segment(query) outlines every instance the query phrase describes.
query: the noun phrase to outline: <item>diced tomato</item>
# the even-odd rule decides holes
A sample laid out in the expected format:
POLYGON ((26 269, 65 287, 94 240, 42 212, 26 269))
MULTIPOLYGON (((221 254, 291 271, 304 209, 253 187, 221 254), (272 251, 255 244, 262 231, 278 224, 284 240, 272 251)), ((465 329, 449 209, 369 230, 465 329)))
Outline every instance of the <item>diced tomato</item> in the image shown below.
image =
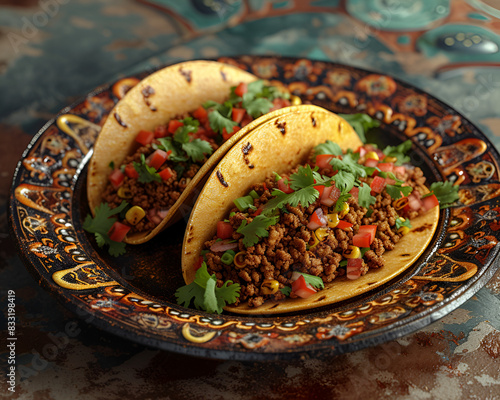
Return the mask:
POLYGON ((353 187, 349 192, 353 198, 357 201, 358 201, 359 193, 359 187, 353 187))
POLYGON ((172 177, 173 175, 173 173, 171 169, 167 167, 161 171, 159 173, 160 178, 164 181, 166 181, 172 177))
POLYGON ((200 268, 201 268, 203 261, 204 261, 203 256, 199 256, 199 257, 195 265, 194 266, 195 271, 199 269, 200 268))
POLYGON ((136 139, 135 140, 142 145, 145 146, 148 144, 152 143, 152 142, 154 138, 154 132, 149 131, 141 130, 136 137, 136 139))
POLYGON ((319 228, 319 227, 326 226, 327 224, 327 219, 324 214, 322 209, 321 208, 317 208, 309 218, 309 222, 307 226, 310 230, 315 230, 319 228))
POLYGON ((155 138, 162 138, 168 135, 168 131, 166 126, 164 125, 160 125, 155 128, 154 135, 155 138))
POLYGON ((253 121, 253 117, 247 113, 245 115, 243 119, 240 123, 240 127, 243 127, 247 125, 251 122, 253 121))
POLYGON ((224 141, 226 141, 238 131, 240 130, 240 127, 238 126, 234 126, 233 129, 232 133, 228 134, 225 127, 224 129, 223 127, 223 131, 222 136, 224 141))
POLYGON ((125 173, 129 178, 133 179, 137 179, 139 176, 138 172, 136 170, 133 165, 133 164, 129 163, 131 164, 127 164, 125 168, 125 173))
POLYGON ((263 209, 264 208, 260 207, 251 215, 254 217, 255 217, 261 214, 263 210, 263 209))
POLYGON ((294 191, 290 186, 290 184, 285 184, 284 179, 285 178, 283 178, 278 181, 278 189, 282 191, 287 194, 294 192, 294 191))
POLYGON ((376 176, 373 180, 370 186, 371 190, 376 193, 381 193, 385 187, 386 186, 386 182, 385 179, 380 177, 381 176, 376 176))
POLYGON ((377 225, 361 225, 359 228, 358 233, 369 233, 370 235, 370 245, 371 245, 375 237, 377 229, 377 225))
POLYGON ((319 197, 320 199, 324 191, 325 187, 324 185, 317 185, 319 186, 314 186, 314 190, 315 188, 319 193, 319 197))
POLYGON ((354 280, 360 277, 361 275, 361 271, 363 263, 363 260, 360 258, 351 258, 347 260, 346 275, 348 279, 354 280))
POLYGON ((108 232, 108 235, 111 240, 117 242, 122 242, 128 232, 130 231, 131 227, 120 222, 116 221, 112 226, 108 232))
POLYGON ((180 127, 184 126, 184 123, 182 121, 173 119, 174 120, 170 120, 168 124, 168 132, 172 134, 174 134, 177 130, 180 127))
POLYGON ((437 198, 433 193, 432 195, 422 198, 421 199, 423 205, 423 209, 426 211, 427 211, 437 206, 439 206, 439 202, 437 198))
POLYGON ((360 158, 365 156, 367 152, 368 152, 364 146, 360 146, 356 151, 357 152, 359 152, 360 158))
POLYGON ((160 149, 156 149, 154 153, 151 154, 148 158, 147 164, 151 167, 156 168, 154 169, 158 170, 168 158, 168 153, 160 149))
POLYGON ((244 116, 245 116, 246 110, 243 108, 233 108, 232 111, 232 119, 233 121, 238 123, 238 124, 242 121, 244 116))
POLYGON ((292 282, 292 293, 301 298, 307 298, 311 296, 312 294, 316 293, 316 289, 315 289, 311 286, 307 284, 303 275, 300 275, 299 278, 292 282))
POLYGON ((232 237, 234 231, 230 223, 222 221, 218 221, 217 224, 217 237, 221 238, 222 239, 228 239, 232 237))
POLYGON ((241 97, 246 93, 247 93, 247 84, 243 82, 240 82, 235 89, 234 93, 238 96, 241 97))
POLYGON ((371 243, 370 244, 371 234, 369 233, 357 233, 357 234, 353 236, 353 245, 361 248, 362 247, 369 247, 371 243))
POLYGON ((322 169, 326 168, 333 169, 331 165, 329 163, 334 157, 333 155, 327 154, 316 155, 316 160, 315 164, 320 168, 322 169))
POLYGON ((289 100, 281 98, 275 98, 273 101, 273 107, 271 107, 270 111, 272 111, 286 107, 290 106, 290 104, 289 100))
POLYGON ((382 172, 393 172, 394 166, 394 164, 389 162, 381 162, 383 163, 378 163, 377 166, 382 172))
POLYGON ((109 180, 113 186, 113 187, 117 188, 121 185, 123 181, 125 176, 121 171, 120 169, 114 169, 109 176, 109 180))
POLYGON ((336 227, 341 229, 344 230, 350 230, 352 228, 353 224, 343 220, 340 220, 337 226, 336 227))
POLYGON ((369 167, 374 168, 378 166, 378 160, 377 160, 370 158, 366 160, 365 161, 364 165, 367 167, 369 167))
POLYGON ((323 193, 320 199, 321 204, 325 205, 329 207, 333 206, 337 201, 340 196, 341 192, 335 185, 331 185, 333 186, 327 187, 325 188, 323 193))
POLYGON ((406 168, 403 166, 394 166, 393 171, 395 174, 398 173, 402 175, 404 175, 406 172, 406 168))
POLYGON ((203 122, 207 119, 208 113, 206 109, 202 106, 201 105, 198 109, 193 112, 193 114, 194 118, 195 118, 201 122, 203 122))
POLYGON ((418 193, 414 191, 408 197, 408 203, 409 209, 415 211, 419 211, 423 206, 423 204, 419 194, 418 193))

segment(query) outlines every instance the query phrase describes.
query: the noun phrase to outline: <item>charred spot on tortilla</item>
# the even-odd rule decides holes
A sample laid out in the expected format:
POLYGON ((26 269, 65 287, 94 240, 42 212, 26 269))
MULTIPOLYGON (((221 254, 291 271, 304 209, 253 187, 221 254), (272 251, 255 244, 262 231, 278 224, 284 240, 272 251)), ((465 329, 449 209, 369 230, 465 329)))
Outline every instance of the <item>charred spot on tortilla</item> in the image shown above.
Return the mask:
POLYGON ((152 110, 150 111, 157 111, 157 108, 150 103, 149 97, 150 97, 155 94, 155 91, 151 86, 147 85, 142 89, 141 93, 143 96, 144 101, 147 106, 152 110))
POLYGON ((225 180, 222 174, 218 169, 216 173, 216 174, 219 181, 224 187, 228 187, 229 185, 225 180))
POLYGON ((125 128, 129 127, 128 126, 121 118, 119 114, 115 111, 114 114, 114 116, 116 120, 119 124, 120 125, 125 128))
POLYGON ((248 142, 246 144, 242 146, 242 151, 244 160, 246 165, 248 165, 251 169, 250 165, 250 161, 248 157, 248 155, 253 149, 252 143, 248 142))
POLYGON ((422 226, 414 229, 411 231, 416 232, 422 232, 426 230, 431 229, 432 226, 430 224, 426 224, 422 226))
POLYGON ((315 127, 316 127, 317 123, 315 118, 313 114, 311 114, 311 118, 312 126, 315 127))
POLYGON ((253 164, 251 164, 247 166, 249 167, 247 168, 253 169, 255 166, 253 164))
POLYGON ((276 121, 275 124, 276 126, 280 131, 283 136, 286 134, 286 122, 280 122, 276 121))
POLYGON ((320 297, 316 300, 315 301, 315 302, 319 302, 326 299, 326 295, 325 297, 324 295, 320 297))
POLYGON ((192 72, 191 70, 187 70, 187 71, 182 68, 180 68, 179 71, 180 73, 185 79, 188 83, 191 83, 192 79, 192 72))
POLYGON ((227 81, 227 77, 226 73, 222 70, 220 70, 220 73, 223 81, 225 82, 227 81))

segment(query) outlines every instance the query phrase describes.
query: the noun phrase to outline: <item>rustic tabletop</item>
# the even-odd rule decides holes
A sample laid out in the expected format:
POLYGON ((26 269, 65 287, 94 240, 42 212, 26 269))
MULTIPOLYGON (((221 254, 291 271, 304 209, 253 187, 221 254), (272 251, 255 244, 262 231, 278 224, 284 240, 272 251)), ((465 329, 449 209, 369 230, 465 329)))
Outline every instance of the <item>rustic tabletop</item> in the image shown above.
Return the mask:
POLYGON ((205 359, 145 347, 100 330, 67 309, 39 285, 28 272, 15 249, 15 239, 9 236, 7 211, 13 173, 27 145, 39 129, 62 109, 98 86, 161 65, 190 59, 215 58, 245 54, 289 56, 343 63, 394 76, 412 84, 447 103, 469 119, 500 149, 500 12, 496 0, 383 1, 341 0, 332 1, 222 0, 181 2, 173 0, 134 1, 130 0, 0 0, 0 137, 5 143, 0 149, 0 266, 2 331, 7 333, 8 311, 15 314, 16 343, 11 347, 3 333, 0 360, 3 375, 15 364, 14 385, 9 376, 1 382, 0 395, 17 399, 112 399, 125 397, 142 399, 267 398, 332 398, 459 399, 500 399, 500 271, 468 301, 435 323, 399 339, 348 354, 291 361, 252 362, 205 359))

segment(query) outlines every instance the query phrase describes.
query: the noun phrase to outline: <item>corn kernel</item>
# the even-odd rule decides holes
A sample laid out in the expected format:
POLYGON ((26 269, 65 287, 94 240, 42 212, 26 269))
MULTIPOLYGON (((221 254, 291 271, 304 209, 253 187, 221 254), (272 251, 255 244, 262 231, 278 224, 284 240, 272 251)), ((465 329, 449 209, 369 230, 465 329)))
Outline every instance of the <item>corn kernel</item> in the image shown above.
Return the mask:
POLYGON ((399 199, 398 199, 393 202, 393 206, 396 210, 400 210, 407 206, 409 202, 409 201, 407 197, 403 197, 399 199))
POLYGON ((365 154, 365 159, 373 159, 378 161, 379 159, 379 158, 378 154, 374 151, 370 151, 365 154))
POLYGON ((410 230, 407 226, 403 226, 399 228, 397 232, 399 233, 403 233, 401 234, 406 235, 410 230))
POLYGON ((348 203, 346 202, 344 202, 342 208, 342 209, 338 215, 339 219, 341 219, 346 216, 349 212, 350 209, 348 203))
POLYGON ((328 235, 328 231, 327 228, 319 228, 315 230, 315 235, 318 239, 320 242, 325 240, 328 235))
POLYGON ((275 293, 279 290, 279 283, 277 280, 273 279, 265 279, 262 284, 261 286, 261 290, 262 294, 267 295, 271 295, 275 293))
POLYGON ((320 242, 317 237, 315 233, 314 235, 313 233, 312 238, 314 242, 311 246, 310 244, 308 250, 312 249, 317 246, 320 242))
POLYGON ((233 262, 235 265, 237 269, 241 269, 245 267, 246 266, 246 262, 245 257, 246 253, 243 251, 241 251, 234 256, 233 262))
POLYGON ((328 227, 330 228, 334 228, 338 225, 339 221, 339 217, 338 213, 330 213, 332 214, 327 214, 328 227))
POLYGON ((134 206, 128 210, 125 216, 125 219, 132 225, 136 225, 139 221, 143 219, 146 214, 144 210, 140 207, 138 206, 134 206))
POLYGON ((293 95, 291 96, 290 97, 290 101, 292 105, 301 105, 302 103, 302 101, 300 97, 293 95))
POLYGON ((397 158, 396 157, 388 156, 386 157, 385 157, 383 161, 386 162, 388 162, 393 163, 397 161, 397 158))
POLYGON ((360 258, 361 256, 360 248, 356 246, 350 245, 347 249, 343 251, 343 256, 346 258, 360 258))
POLYGON ((131 190, 128 187, 122 186, 118 189, 117 194, 120 198, 126 199, 129 199, 133 197, 131 190))

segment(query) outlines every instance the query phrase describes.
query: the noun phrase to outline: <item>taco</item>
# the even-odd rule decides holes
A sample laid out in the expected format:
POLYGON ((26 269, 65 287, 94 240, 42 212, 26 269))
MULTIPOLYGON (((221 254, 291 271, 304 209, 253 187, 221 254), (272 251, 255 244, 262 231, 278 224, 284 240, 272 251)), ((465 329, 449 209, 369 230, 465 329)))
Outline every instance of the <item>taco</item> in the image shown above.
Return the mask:
MULTIPOLYGON (((194 190, 214 165, 233 144, 260 123, 263 114, 290 105, 289 94, 258 79, 253 75, 232 66, 210 61, 192 61, 170 66, 150 75, 128 91, 110 113, 95 144, 89 167, 87 186, 88 202, 94 217, 99 213, 107 219, 110 215, 121 216, 113 225, 106 240, 113 255, 120 254, 124 249, 113 250, 113 243, 123 241, 132 244, 142 243, 154 237, 158 232, 179 219, 188 210, 180 206, 189 202, 194 195, 194 190)), ((104 236, 109 232, 96 232, 104 236)), ((89 232, 93 231, 89 221, 89 232)))
POLYGON ((364 145, 349 124, 340 117, 319 107, 303 105, 289 108, 287 113, 270 118, 234 145, 210 175, 192 211, 187 227, 183 245, 182 266, 185 285, 176 292, 178 303, 189 306, 193 300, 196 307, 212 312, 228 311, 245 314, 274 314, 298 311, 331 304, 364 293, 393 279, 409 267, 426 249, 437 227, 439 210, 437 197, 426 188, 422 170, 407 164, 411 140, 382 151, 372 145, 364 145))

